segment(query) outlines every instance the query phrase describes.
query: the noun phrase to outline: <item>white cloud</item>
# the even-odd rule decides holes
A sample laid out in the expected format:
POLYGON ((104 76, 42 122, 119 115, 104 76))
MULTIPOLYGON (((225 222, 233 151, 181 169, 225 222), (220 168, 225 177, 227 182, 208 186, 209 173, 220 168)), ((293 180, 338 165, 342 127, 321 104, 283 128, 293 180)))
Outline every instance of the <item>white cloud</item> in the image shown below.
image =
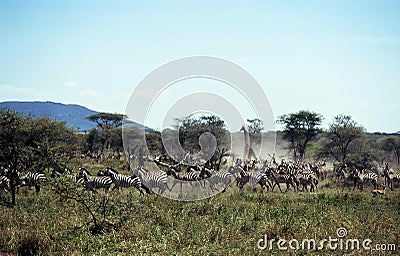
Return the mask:
POLYGON ((74 81, 66 81, 65 83, 64 81, 64 86, 69 87, 73 87, 77 86, 77 83, 74 81))

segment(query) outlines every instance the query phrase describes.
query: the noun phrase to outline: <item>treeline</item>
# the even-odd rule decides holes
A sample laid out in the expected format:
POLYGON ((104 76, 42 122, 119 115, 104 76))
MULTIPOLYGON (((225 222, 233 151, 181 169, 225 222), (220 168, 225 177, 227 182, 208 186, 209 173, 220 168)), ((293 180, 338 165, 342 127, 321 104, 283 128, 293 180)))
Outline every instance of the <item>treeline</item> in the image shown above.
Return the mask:
POLYGON ((0 112, 0 163, 1 171, 9 178, 12 195, 12 204, 15 205, 15 195, 18 178, 18 172, 44 172, 45 169, 57 167, 68 162, 73 156, 78 144, 78 138, 73 129, 69 128, 62 122, 53 121, 46 117, 35 119, 28 117, 24 117, 14 112, 6 110, 0 112))
POLYGON ((396 134, 388 135, 367 133, 364 127, 353 120, 351 116, 347 115, 336 115, 326 131, 320 128, 324 116, 314 112, 302 110, 298 112, 280 116, 277 122, 283 125, 283 138, 288 141, 288 149, 291 153, 294 160, 302 160, 305 158, 311 159, 332 161, 342 165, 346 164, 361 169, 369 169, 375 167, 376 163, 382 166, 384 162, 390 162, 400 164, 400 136, 396 134))
MULTIPOLYGON (((99 159, 106 158, 116 158, 124 161, 124 147, 122 133, 122 121, 125 116, 120 114, 101 113, 86 117, 96 123, 98 127, 85 133, 79 133, 72 128, 66 126, 64 122, 54 121, 46 117, 35 119, 7 110, 1 110, 0 115, 0 166, 22 171, 44 172, 46 170, 65 167, 73 157, 87 157, 99 159)), ((302 160, 306 158, 312 160, 323 160, 350 164, 362 168, 367 168, 377 163, 389 162, 400 164, 400 135, 372 134, 366 133, 365 128, 347 115, 337 115, 327 130, 320 129, 324 116, 314 112, 303 110, 295 113, 279 116, 277 122, 283 125, 282 137, 287 143, 289 152, 294 160, 302 160)), ((137 127, 126 128, 125 136, 129 142, 125 146, 132 155, 147 154, 167 154, 163 144, 174 145, 168 142, 177 136, 177 141, 186 152, 196 152, 200 151, 199 136, 205 132, 210 132, 215 136, 218 150, 228 149, 231 142, 231 138, 224 121, 218 116, 190 116, 182 118, 177 118, 173 129, 161 132, 152 130, 144 131, 137 127), (151 152, 140 152, 143 148, 151 152)), ((248 119, 247 124, 251 139, 255 145, 259 142, 263 128, 261 120, 257 119, 248 119)))
POLYGON ((0 113, 0 165, 5 168, 22 171, 43 172, 50 169, 63 169, 73 157, 98 157, 106 152, 110 153, 117 152, 121 157, 123 146, 121 136, 121 122, 110 122, 110 117, 117 118, 122 121, 123 115, 102 113, 87 117, 98 124, 99 128, 93 129, 86 133, 79 133, 73 128, 66 126, 66 122, 55 121, 45 117, 37 118, 25 117, 15 112, 3 109, 0 113))

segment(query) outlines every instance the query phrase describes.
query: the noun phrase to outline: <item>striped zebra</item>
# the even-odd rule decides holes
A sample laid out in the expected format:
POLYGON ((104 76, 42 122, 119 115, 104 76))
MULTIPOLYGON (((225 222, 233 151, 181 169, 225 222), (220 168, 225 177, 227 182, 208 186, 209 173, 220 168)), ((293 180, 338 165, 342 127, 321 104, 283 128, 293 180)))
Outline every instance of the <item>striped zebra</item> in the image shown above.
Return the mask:
POLYGON ((364 185, 367 183, 371 183, 374 187, 374 189, 377 189, 378 185, 378 176, 377 174, 373 172, 361 173, 356 169, 354 171, 354 175, 357 179, 357 183, 358 181, 360 184, 360 190, 363 191, 364 185))
POLYGON ((200 180, 200 172, 196 170, 192 170, 188 172, 177 172, 175 169, 171 168, 167 171, 167 175, 173 175, 176 179, 184 181, 193 181, 200 180))
POLYGON ((208 171, 207 176, 210 176, 208 180, 210 185, 211 190, 219 190, 215 187, 219 185, 217 184, 222 184, 223 188, 224 189, 220 192, 225 192, 227 187, 231 185, 240 176, 240 172, 244 169, 241 166, 237 165, 236 166, 232 166, 226 171, 222 171, 206 170, 208 171))
POLYGON ((392 191, 393 189, 393 182, 395 181, 400 182, 400 172, 396 173, 394 171, 392 168, 390 168, 388 163, 385 163, 385 166, 383 172, 385 179, 385 185, 391 189, 392 191))
POLYGON ((353 172, 347 173, 343 168, 339 171, 337 171, 337 175, 338 179, 342 179, 343 181, 342 191, 341 189, 342 193, 343 192, 345 187, 348 187, 350 191, 350 187, 353 186, 353 192, 356 187, 357 183, 357 177, 355 177, 353 172))
POLYGON ((327 176, 327 172, 325 168, 326 167, 326 163, 324 162, 322 163, 309 163, 309 170, 313 171, 320 180, 324 180, 326 177, 327 176))
POLYGON ((46 176, 45 175, 41 173, 28 172, 24 175, 20 175, 19 178, 19 184, 17 187, 17 193, 20 187, 30 186, 29 187, 30 189, 33 185, 34 186, 37 193, 41 192, 40 191, 40 185, 46 180, 46 176))
POLYGON ((169 168, 167 172, 165 173, 169 176, 173 176, 174 178, 172 186, 168 189, 172 190, 178 182, 180 185, 181 192, 183 184, 188 183, 192 186, 195 185, 195 186, 199 184, 199 183, 193 181, 200 181, 202 178, 202 172, 200 171, 195 170, 191 170, 188 172, 178 172, 173 168, 169 168))
POLYGON ((396 186, 399 187, 400 181, 400 172, 398 172, 394 177, 394 181, 397 181, 398 185, 396 186))
POLYGON ((150 193, 150 189, 154 188, 158 188, 158 192, 159 194, 164 192, 167 187, 168 189, 167 180, 167 173, 163 171, 159 170, 154 172, 149 172, 142 167, 134 170, 134 175, 131 177, 137 177, 141 180, 142 184, 142 186, 148 194, 150 193), (145 183, 148 186, 144 186, 145 183))
POLYGON ((8 192, 10 188, 10 180, 5 176, 0 176, 0 188, 1 188, 6 192, 8 192))
POLYGON ((290 186, 294 186, 293 187, 296 191, 295 181, 294 177, 292 173, 276 173, 274 169, 272 168, 267 168, 266 173, 266 174, 268 178, 272 183, 271 188, 272 193, 277 185, 281 193, 286 193, 290 188, 290 186), (283 192, 281 187, 280 184, 286 184, 286 190, 283 192))
POLYGON ((121 187, 125 187, 126 188, 131 187, 135 187, 140 193, 140 194, 144 195, 142 188, 142 184, 140 178, 138 177, 133 177, 125 175, 119 174, 113 169, 108 167, 104 173, 104 175, 109 177, 111 178, 114 185, 113 190, 118 189, 121 187))
POLYGON ((268 191, 269 190, 268 179, 267 175, 261 172, 257 171, 253 171, 247 172, 243 170, 239 173, 241 174, 236 178, 237 184, 237 185, 241 190, 247 182, 250 186, 254 186, 258 183, 263 191, 266 187, 268 191))
POLYGON ((83 182, 86 188, 92 191, 94 191, 99 188, 104 188, 106 192, 110 190, 109 189, 113 182, 111 178, 106 176, 101 177, 95 176, 91 176, 88 171, 84 168, 79 168, 79 172, 77 176, 76 175, 76 180, 78 183, 80 179, 83 179, 83 182))
POLYGON ((209 181, 210 181, 210 185, 212 190, 216 190, 216 185, 219 184, 223 184, 224 189, 220 192, 225 192, 227 187, 235 180, 236 180, 236 175, 228 171, 219 171, 221 172, 217 172, 213 175, 211 177, 209 181))
POLYGON ((298 184, 302 186, 302 190, 300 191, 308 190, 307 186, 310 185, 310 192, 315 192, 319 189, 317 188, 318 184, 318 178, 316 174, 312 171, 302 171, 304 172, 300 172, 296 175, 297 181, 298 179, 298 184))

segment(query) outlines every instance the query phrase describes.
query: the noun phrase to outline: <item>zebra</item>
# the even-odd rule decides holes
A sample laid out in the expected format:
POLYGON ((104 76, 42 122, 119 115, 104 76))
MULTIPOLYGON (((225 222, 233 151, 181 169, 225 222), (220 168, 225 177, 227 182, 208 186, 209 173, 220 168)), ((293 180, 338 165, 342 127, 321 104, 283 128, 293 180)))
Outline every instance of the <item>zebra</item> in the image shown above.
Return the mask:
POLYGON ((168 186, 167 181, 167 173, 163 171, 159 170, 154 172, 149 172, 147 171, 142 167, 134 170, 133 178, 137 177, 141 180, 142 184, 142 186, 149 195, 150 192, 150 188, 159 188, 158 189, 158 193, 163 193, 168 186), (143 180, 150 187, 149 188, 143 185, 143 180))
POLYGON ((21 186, 22 187, 29 186, 30 189, 33 185, 34 186, 37 193, 41 192, 40 191, 40 184, 46 180, 46 176, 45 175, 41 173, 27 172, 25 175, 19 176, 19 184, 17 187, 17 192, 21 186))
POLYGON ((189 168, 187 172, 176 172, 176 170, 172 168, 169 168, 168 172, 167 170, 167 175, 171 175, 172 174, 176 179, 186 181, 194 181, 202 179, 204 177, 201 172, 202 171, 198 171, 191 168, 189 168))
POLYGON ((266 187, 268 191, 269 189, 268 182, 268 178, 266 174, 263 173, 258 171, 253 171, 247 172, 243 171, 241 171, 239 176, 236 178, 237 184, 240 189, 242 189, 246 183, 249 183, 251 187, 252 186, 259 184, 263 191, 266 187))
POLYGON ((302 185, 302 190, 303 192, 305 188, 308 191, 307 185, 310 185, 310 192, 315 192, 317 191, 318 179, 317 175, 314 172, 310 171, 304 171, 299 173, 298 173, 296 178, 297 178, 299 184, 302 185))
POLYGON ((318 179, 323 180, 326 178, 327 174, 326 169, 325 171, 326 163, 324 162, 322 163, 314 163, 316 164, 309 163, 309 169, 315 173, 317 175, 318 179))
POLYGON ((125 175, 119 174, 113 169, 108 167, 104 173, 104 175, 109 177, 111 178, 114 185, 113 190, 118 189, 121 187, 134 187, 139 191, 141 195, 144 195, 142 188, 142 184, 140 178, 138 177, 133 177, 125 175))
POLYGON ((275 186, 279 186, 278 187, 281 193, 284 193, 280 185, 281 184, 283 183, 286 184, 286 188, 285 193, 290 189, 290 185, 292 185, 296 191, 296 186, 293 185, 297 182, 296 181, 292 173, 274 173, 274 170, 271 168, 267 168, 266 173, 268 179, 272 181, 271 190, 273 193, 275 186))
MULTIPOLYGON (((227 187, 231 185, 234 180, 239 181, 236 179, 240 176, 240 172, 244 169, 239 165, 234 165, 236 166, 230 166, 228 170, 227 171, 223 171, 205 170, 207 171, 206 175, 209 176, 209 183, 212 190, 219 190, 215 188, 217 184, 223 184, 224 189, 220 192, 225 192, 227 187)), ((239 183, 236 184, 239 185, 239 183)))
POLYGON ((387 185, 392 191, 393 189, 393 181, 396 181, 396 179, 399 183, 400 179, 400 172, 396 173, 394 173, 393 169, 389 167, 389 164, 387 163, 385 163, 385 166, 383 172, 385 179, 385 185, 387 185))
MULTIPOLYGON (((353 171, 352 171, 348 173, 344 171, 346 170, 342 168, 340 171, 337 171, 337 177, 343 179, 343 184, 342 189, 341 191, 343 192, 345 187, 348 187, 350 191, 350 187, 353 186, 353 191, 354 191, 357 185, 357 182, 359 182, 358 178, 355 175, 353 171)), ((347 170, 347 167, 346 168, 347 170)))
POLYGON ((177 172, 174 168, 170 167, 166 173, 169 177, 171 174, 174 178, 174 179, 173 183, 170 189, 171 190, 174 188, 177 183, 180 183, 180 187, 182 192, 182 187, 184 182, 189 182, 191 186, 196 185, 200 184, 199 183, 195 183, 192 181, 199 181, 202 179, 206 178, 206 172, 204 168, 200 171, 195 170, 191 168, 188 168, 189 172, 177 172))
POLYGON ((392 191, 393 189, 393 181, 395 177, 395 174, 393 173, 393 169, 389 167, 388 163, 385 163, 385 168, 384 166, 383 172, 385 180, 385 185, 387 185, 392 191))
POLYGON ((393 181, 397 181, 398 185, 397 187, 399 187, 400 181, 400 172, 398 172, 398 173, 394 175, 393 181))
POLYGON ((376 173, 372 172, 365 173, 361 173, 356 169, 355 168, 354 174, 360 184, 360 190, 363 191, 364 185, 366 183, 370 182, 374 187, 374 189, 377 189, 378 185, 378 176, 376 173))
POLYGON ((6 192, 8 192, 10 188, 10 180, 5 176, 0 176, 0 188, 1 188, 6 192))
POLYGON ((214 187, 218 184, 223 184, 224 188, 221 192, 225 192, 227 187, 230 186, 233 181, 236 180, 237 176, 229 171, 219 171, 221 172, 216 172, 210 179, 210 185, 212 190, 213 190, 217 189, 214 187))
POLYGON ((91 176, 88 171, 84 168, 79 168, 79 172, 77 176, 76 175, 76 180, 78 183, 82 177, 83 181, 83 182, 86 188, 93 191, 98 188, 104 188, 106 192, 109 191, 110 186, 113 182, 111 178, 106 176, 100 177, 95 176, 91 176))

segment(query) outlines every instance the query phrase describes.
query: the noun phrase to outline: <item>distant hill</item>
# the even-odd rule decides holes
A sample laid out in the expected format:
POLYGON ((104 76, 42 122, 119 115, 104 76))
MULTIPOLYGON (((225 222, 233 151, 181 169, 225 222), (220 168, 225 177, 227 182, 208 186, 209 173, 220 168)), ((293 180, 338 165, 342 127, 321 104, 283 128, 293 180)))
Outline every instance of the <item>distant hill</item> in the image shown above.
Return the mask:
MULTIPOLYGON (((29 102, 9 101, 7 102, 0 102, 0 109, 9 109, 20 113, 25 116, 31 115, 34 118, 39 118, 45 116, 47 116, 54 120, 59 121, 65 121, 68 126, 74 127, 78 129, 78 131, 86 131, 96 127, 96 124, 86 119, 86 117, 91 115, 99 113, 82 106, 74 104, 66 104, 51 102, 50 101, 44 102, 34 101, 36 102, 29 102)), ((148 128, 143 126, 143 125, 132 122, 131 126, 136 126, 150 130, 152 130, 148 128)))
POLYGON ((68 126, 74 127, 81 131, 89 130, 96 127, 96 124, 86 119, 87 116, 98 113, 99 112, 94 111, 82 106, 73 104, 66 104, 50 102, 24 102, 11 101, 7 102, 0 102, 0 109, 6 108, 20 113, 25 116, 32 115, 33 118, 37 118, 47 116, 54 120, 59 121, 65 121, 68 126))

